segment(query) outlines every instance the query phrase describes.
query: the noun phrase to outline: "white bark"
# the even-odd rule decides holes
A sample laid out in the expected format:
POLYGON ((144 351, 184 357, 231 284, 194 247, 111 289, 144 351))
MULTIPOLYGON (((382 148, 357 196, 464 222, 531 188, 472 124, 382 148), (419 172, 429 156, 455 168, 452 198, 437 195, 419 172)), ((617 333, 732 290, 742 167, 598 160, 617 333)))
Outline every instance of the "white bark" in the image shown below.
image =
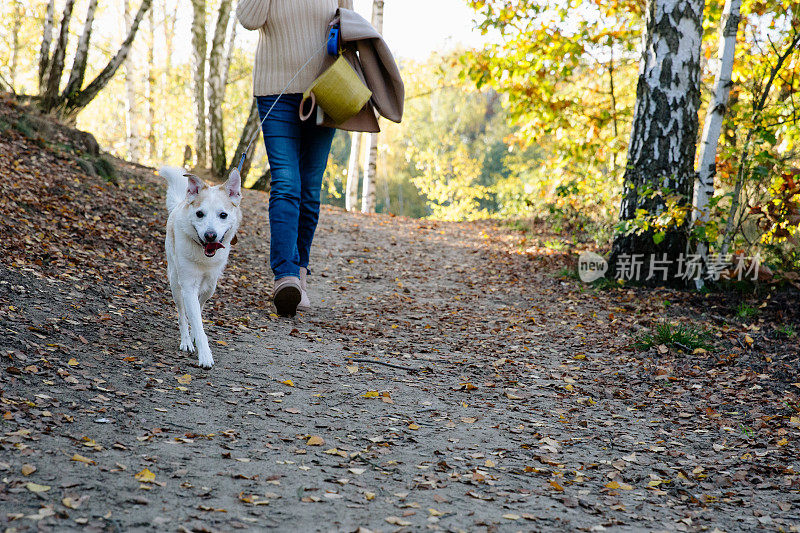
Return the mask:
POLYGON ((46 10, 45 15, 43 31, 43 37, 39 55, 39 70, 38 74, 39 82, 39 93, 43 95, 45 91, 50 59, 50 49, 52 38, 54 19, 54 8, 55 0, 49 0, 46 10))
POLYGON ((208 96, 209 112, 209 144, 211 159, 211 170, 217 176, 222 176, 226 169, 226 159, 224 138, 222 106, 224 99, 224 81, 227 77, 223 70, 225 59, 225 44, 227 31, 231 18, 232 11, 231 0, 221 0, 220 6, 208 61, 209 65, 208 84, 209 92, 208 96))
POLYGON ((206 25, 206 0, 192 0, 193 16, 191 29, 192 35, 193 79, 193 89, 195 124, 195 151, 197 158, 196 166, 200 168, 206 168, 207 163, 206 116, 205 77, 207 50, 206 25))
MULTIPOLYGON (((719 64, 715 82, 714 96, 709 105, 705 119, 700 149, 698 173, 694 185, 692 224, 706 224, 709 220, 710 212, 708 208, 709 200, 714 196, 714 180, 716 173, 716 155, 724 117, 727 107, 732 81, 731 81, 734 62, 737 32, 740 19, 741 0, 726 0, 720 24, 720 41, 718 57, 719 64)), ((704 238, 697 246, 696 253, 705 258, 708 252, 708 243, 704 238)), ((703 280, 699 278, 695 283, 702 289, 703 280)))
POLYGON ((147 35, 147 65, 148 81, 146 93, 146 112, 145 114, 148 118, 148 157, 150 161, 156 160, 158 154, 156 128, 157 128, 156 111, 155 113, 156 105, 155 99, 158 92, 155 74, 155 38, 156 34, 155 19, 155 9, 151 9, 149 13, 149 31, 147 35))
MULTIPOLYGON (((138 108, 136 98, 137 94, 136 81, 137 71, 135 58, 135 54, 129 57, 125 64, 125 95, 126 138, 128 153, 128 159, 133 162, 138 163, 141 157, 140 143, 141 141, 141 134, 139 126, 138 108)), ((129 2, 128 0, 123 0, 125 32, 130 32, 132 24, 129 2)))
MULTIPOLYGON (((162 100, 166 101, 169 90, 169 76, 171 75, 172 63, 174 30, 177 17, 178 2, 174 2, 171 11, 168 7, 167 2, 163 3, 163 28, 165 51, 165 58, 164 67, 161 77, 161 89, 162 100)), ((163 120, 159 122, 160 131, 159 160, 163 161, 168 159, 168 154, 166 148, 168 144, 166 140, 168 134, 167 125, 167 121, 163 120)))
MULTIPOLYGON (((375 198, 376 188, 377 166, 377 157, 378 133, 371 133, 367 135, 366 154, 366 159, 362 192, 362 213, 374 213, 376 204, 375 198)), ((376 30, 381 34, 383 29, 384 0, 373 0, 372 23, 376 30)))
POLYGON ((366 133, 367 139, 365 157, 364 177, 362 188, 362 213, 375 213, 377 163, 377 151, 378 133, 366 133))
POLYGON ((347 211, 355 211, 356 209, 358 194, 360 162, 360 158, 363 134, 359 132, 352 132, 351 137, 351 146, 348 166, 346 187, 345 194, 345 202, 347 211))
POLYGON ((13 0, 13 7, 12 48, 11 53, 12 53, 9 76, 10 91, 15 92, 16 80, 20 46, 19 37, 20 31, 22 24, 23 8, 20 0, 13 0))
POLYGON ((98 4, 98 0, 90 0, 87 10, 83 33, 80 38, 76 49, 75 56, 67 85, 64 91, 64 97, 81 90, 84 80, 88 57, 89 48, 96 9, 98 4))
POLYGON ((152 4, 152 0, 143 0, 131 24, 131 28, 116 54, 85 89, 69 95, 59 103, 59 113, 63 119, 73 122, 79 112, 89 104, 97 95, 100 91, 104 89, 114 76, 119 68, 125 61, 130 51, 142 19, 152 4))
POLYGON ((49 62, 45 93, 42 96, 42 109, 48 112, 52 110, 58 102, 60 84, 63 71, 65 57, 69 34, 69 26, 74 5, 75 0, 67 0, 64 9, 56 47, 49 62))
POLYGON ((735 54, 736 38, 740 17, 739 13, 742 0, 726 0, 722 17, 720 30, 719 67, 716 75, 714 97, 708 108, 705 119, 699 158, 698 177, 694 185, 694 204, 693 220, 708 221, 708 212, 706 208, 709 200, 714 192, 714 178, 716 170, 716 155, 719 138, 732 84, 731 80, 735 54))
MULTIPOLYGON (((637 88, 637 96, 624 181, 624 191, 620 211, 620 221, 636 220, 640 208, 653 217, 665 210, 664 196, 644 194, 647 189, 657 190, 662 189, 682 197, 689 203, 694 175, 694 163, 700 99, 700 59, 704 0, 648 0, 645 34, 637 88)), ((646 272, 651 258, 666 255, 672 262, 667 279, 673 280, 677 273, 677 257, 686 251, 686 225, 666 227, 658 243, 653 230, 637 233, 618 234, 615 240, 610 263, 612 276, 617 272, 617 260, 621 255, 644 254, 646 272)))

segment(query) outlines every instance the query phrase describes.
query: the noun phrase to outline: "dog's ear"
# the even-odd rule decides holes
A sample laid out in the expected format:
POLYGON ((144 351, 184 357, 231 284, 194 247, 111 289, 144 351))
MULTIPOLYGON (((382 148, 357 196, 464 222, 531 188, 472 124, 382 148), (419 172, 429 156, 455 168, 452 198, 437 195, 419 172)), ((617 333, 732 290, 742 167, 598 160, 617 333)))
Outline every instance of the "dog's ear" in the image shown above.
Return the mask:
POLYGON ((234 168, 231 173, 228 180, 225 185, 225 188, 233 204, 238 206, 242 196, 241 189, 241 177, 238 169, 234 168))
POLYGON ((184 176, 188 178, 187 195, 187 199, 191 201, 195 197, 207 186, 203 180, 196 176, 188 173, 184 176))

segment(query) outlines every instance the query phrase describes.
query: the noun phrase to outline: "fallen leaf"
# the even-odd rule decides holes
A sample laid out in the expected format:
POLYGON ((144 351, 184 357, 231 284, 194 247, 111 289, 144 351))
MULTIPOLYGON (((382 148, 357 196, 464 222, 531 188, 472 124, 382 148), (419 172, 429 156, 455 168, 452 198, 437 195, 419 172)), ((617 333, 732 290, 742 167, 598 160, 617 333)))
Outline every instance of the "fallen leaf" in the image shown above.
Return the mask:
POLYGON ((403 526, 410 526, 411 522, 407 521, 395 516, 389 516, 385 518, 386 522, 392 525, 403 526))
POLYGON ((296 387, 291 379, 288 379, 281 382, 282 383, 286 385, 292 387, 296 387))
POLYGON ((95 464, 97 463, 93 460, 79 454, 75 453, 71 458, 72 461, 81 462, 87 464, 95 464))
POLYGON ((317 436, 312 436, 307 440, 306 444, 309 446, 321 446, 323 445, 325 441, 321 437, 317 436))
POLYGON ((28 476, 36 471, 38 469, 34 466, 29 464, 24 464, 21 468, 21 472, 24 476, 28 476))
POLYGON ((27 482, 25 486, 29 491, 36 493, 47 492, 52 488, 49 486, 43 485, 31 482, 27 482))
POLYGON ((134 475, 135 479, 141 482, 148 483, 155 481, 155 474, 148 469, 147 468, 134 475))
POLYGON ((183 385, 189 384, 192 380, 192 376, 188 374, 183 375, 176 378, 178 382, 179 383, 183 385))

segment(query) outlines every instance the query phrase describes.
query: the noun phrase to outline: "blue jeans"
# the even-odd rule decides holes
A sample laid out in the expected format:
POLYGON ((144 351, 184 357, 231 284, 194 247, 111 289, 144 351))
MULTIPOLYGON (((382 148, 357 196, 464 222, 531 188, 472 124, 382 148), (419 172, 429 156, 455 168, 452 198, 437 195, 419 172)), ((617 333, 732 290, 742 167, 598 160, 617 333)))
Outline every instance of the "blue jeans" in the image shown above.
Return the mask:
MULTIPOLYGON (((264 140, 271 171, 271 190, 269 202, 269 214, 271 238, 270 264, 276 280, 288 276, 298 276, 300 267, 308 267, 311 246, 319 219, 321 186, 335 130, 315 125, 312 119, 303 123, 299 117, 300 94, 284 94, 263 123, 264 140)), ((262 120, 278 95, 257 96, 259 113, 262 120)))

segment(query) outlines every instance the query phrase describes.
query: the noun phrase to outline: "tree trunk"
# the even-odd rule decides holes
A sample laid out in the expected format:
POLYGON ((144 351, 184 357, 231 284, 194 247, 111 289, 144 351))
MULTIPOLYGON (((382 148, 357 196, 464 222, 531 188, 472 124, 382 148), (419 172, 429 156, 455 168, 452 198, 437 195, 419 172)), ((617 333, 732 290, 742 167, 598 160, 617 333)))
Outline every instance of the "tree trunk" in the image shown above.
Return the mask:
POLYGON ((376 202, 376 185, 377 163, 377 143, 378 133, 366 133, 367 141, 365 156, 365 160, 364 177, 362 187, 362 213, 374 213, 376 202))
MULTIPOLYGON (((634 221, 641 209, 654 218, 666 210, 665 196, 678 196, 677 206, 684 209, 690 204, 700 100, 700 57, 704 0, 648 0, 646 26, 637 92, 637 96, 620 212, 620 221, 634 221)), ((609 271, 611 275, 644 281, 653 273, 649 283, 681 284, 679 258, 686 252, 687 236, 687 222, 678 218, 660 233, 652 229, 618 234, 613 245, 609 271), (641 265, 640 275, 629 269, 633 276, 625 276, 624 266, 637 263, 641 265), (657 266, 652 260, 660 261, 657 266)))
MULTIPOLYGON (((248 118, 243 129, 229 169, 228 173, 239 166, 242 155, 247 148, 250 142, 256 135, 260 126, 260 119, 256 100, 254 97, 249 113, 248 118)), ((250 146, 247 156, 241 171, 241 176, 243 183, 246 178, 252 165, 252 157, 257 143, 253 142, 250 146)))
POLYGON ((209 144, 211 159, 211 170, 215 176, 220 177, 225 173, 227 163, 225 149, 222 106, 224 99, 224 81, 227 77, 223 70, 225 61, 225 43, 232 12, 231 7, 231 0, 221 0, 221 1, 209 56, 209 74, 208 79, 209 93, 208 97, 209 111, 209 144))
POLYGON ((45 93, 42 96, 41 106, 43 111, 48 112, 52 110, 58 102, 60 84, 64 66, 65 55, 68 42, 70 21, 75 0, 66 0, 61 23, 58 40, 52 57, 49 62, 45 93))
POLYGON ((68 95, 66 101, 60 103, 58 112, 61 118, 69 122, 73 122, 81 110, 85 108, 110 81, 114 76, 119 68, 126 59, 129 53, 143 17, 152 5, 152 0, 142 0, 142 3, 131 24, 131 28, 116 54, 106 65, 103 69, 85 89, 68 95))
POLYGON ((39 94, 42 95, 46 92, 46 78, 47 80, 50 61, 50 48, 52 39, 54 16, 54 8, 55 0, 49 0, 46 10, 45 15, 43 31, 43 37, 39 55, 39 70, 38 74, 39 88, 39 94))
MULTIPOLYGON (((164 67, 161 78, 161 92, 163 101, 166 101, 169 95, 169 77, 172 73, 172 57, 174 50, 173 44, 174 32, 177 16, 178 3, 175 2, 171 11, 168 10, 167 2, 163 4, 164 20, 164 25, 163 30, 165 42, 165 60, 164 67)), ((159 160, 164 160, 168 159, 167 146, 167 121, 159 121, 161 143, 160 141, 159 160)))
MULTIPOLYGON (((374 213, 376 204, 375 199, 376 190, 377 162, 377 155, 378 133, 367 134, 366 155, 366 159, 362 191, 362 213, 374 213)), ((373 0, 372 24, 379 33, 382 33, 383 25, 384 0, 373 0)))
POLYGON ((350 157, 349 158, 345 196, 346 210, 352 212, 356 210, 358 195, 360 160, 363 134, 359 132, 352 132, 351 137, 350 157))
POLYGON ((193 89, 195 124, 195 151, 197 158, 196 166, 200 168, 206 168, 207 162, 206 115, 205 77, 207 50, 206 25, 206 0, 191 0, 193 11, 193 17, 191 29, 192 35, 193 81, 193 89))
POLYGON ((13 0, 12 40, 11 61, 9 75, 9 81, 11 92, 16 93, 15 89, 16 83, 17 69, 19 61, 19 53, 20 49, 19 36, 22 24, 23 12, 23 8, 20 0, 13 0))
POLYGON ((81 90, 84 81, 90 43, 94 18, 98 2, 97 0, 90 0, 86 15, 86 19, 83 32, 78 43, 76 50, 72 68, 67 85, 62 95, 62 99, 66 98, 71 94, 81 90))
POLYGON ((146 99, 148 122, 148 157, 150 161, 156 160, 158 153, 156 127, 157 129, 156 110, 156 104, 157 86, 155 72, 155 37, 156 33, 155 20, 155 9, 151 9, 149 13, 149 29, 147 47, 147 62, 148 82, 146 99))
MULTIPOLYGON (((125 65, 125 91, 126 95, 125 102, 126 132, 126 137, 128 152, 128 159, 137 164, 141 158, 140 144, 141 138, 141 134, 139 124, 138 108, 136 99, 138 91, 136 87, 137 73, 135 54, 128 58, 125 65)), ((132 22, 129 3, 129 0, 123 0, 125 32, 130 32, 132 22)))
MULTIPOLYGON (((726 0, 720 25, 719 66, 715 82, 714 96, 706 114, 700 148, 698 173, 694 185, 692 224, 708 224, 710 213, 708 208, 709 200, 714 196, 714 180, 716 173, 716 154, 724 116, 726 111, 731 87, 731 80, 735 54, 736 38, 740 17, 741 0, 726 0)), ((696 252, 705 261, 708 251, 708 242, 704 238, 697 243, 696 252)), ((703 282, 702 279, 696 281, 697 288, 702 288, 703 282)))

